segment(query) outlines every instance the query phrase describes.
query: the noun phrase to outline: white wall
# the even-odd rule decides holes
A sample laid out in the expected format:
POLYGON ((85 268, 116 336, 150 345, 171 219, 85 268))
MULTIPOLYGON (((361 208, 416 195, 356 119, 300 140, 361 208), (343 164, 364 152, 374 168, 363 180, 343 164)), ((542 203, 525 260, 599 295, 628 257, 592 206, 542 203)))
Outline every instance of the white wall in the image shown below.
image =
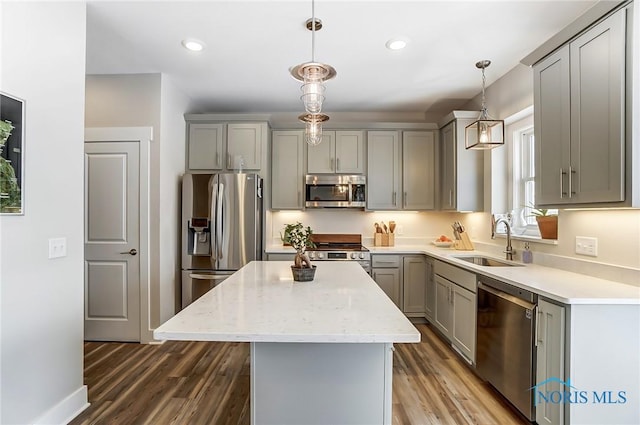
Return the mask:
POLYGON ((60 423, 70 419, 86 404, 87 396, 83 381, 83 318, 84 304, 83 273, 83 166, 85 39, 86 10, 83 2, 54 3, 42 2, 1 2, 2 23, 1 66, 0 90, 26 100, 25 175, 24 186, 25 215, 0 217, 1 342, 0 401, 0 422, 8 424, 39 423, 60 423), (64 236, 67 240, 67 257, 48 260, 48 238, 64 236))
MULTIPOLYGON (((153 140, 150 151, 150 264, 149 319, 148 328, 152 330, 172 316, 179 301, 176 297, 179 292, 179 208, 179 184, 185 163, 185 124, 183 116, 190 99, 177 89, 168 76, 159 74, 133 74, 129 75, 87 75, 86 80, 86 116, 85 123, 87 127, 153 126, 153 140)), ((151 338, 149 333, 146 338, 151 338)))
POLYGON ((163 74, 161 84, 161 128, 162 140, 160 144, 160 194, 159 211, 163 212, 159 214, 160 220, 160 263, 159 267, 160 301, 160 314, 159 321, 162 323, 172 317, 180 307, 180 218, 181 209, 180 198, 180 185, 181 177, 185 170, 186 132, 185 120, 183 115, 190 99, 177 89, 169 77, 163 74))

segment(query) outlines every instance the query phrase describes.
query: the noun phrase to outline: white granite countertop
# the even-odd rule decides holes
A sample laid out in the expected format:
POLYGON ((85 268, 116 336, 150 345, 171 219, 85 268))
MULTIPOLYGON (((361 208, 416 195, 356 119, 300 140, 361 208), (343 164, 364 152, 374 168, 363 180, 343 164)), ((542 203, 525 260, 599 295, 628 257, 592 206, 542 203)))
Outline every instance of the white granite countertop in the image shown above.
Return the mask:
POLYGON ((269 342, 360 343, 408 343, 420 341, 420 333, 356 262, 314 262, 317 267, 314 282, 293 282, 290 268, 292 261, 259 262, 254 260, 183 310, 154 331, 155 339, 214 341, 269 342))
MULTIPOLYGON (((403 245, 391 247, 368 247, 372 254, 424 254, 460 267, 470 271, 494 278, 533 292, 550 299, 566 304, 596 304, 600 305, 615 304, 625 304, 640 305, 640 287, 543 266, 532 264, 517 263, 519 267, 489 267, 477 265, 455 258, 457 256, 480 255, 498 259, 504 262, 504 259, 479 251, 460 251, 448 248, 442 248, 426 245, 403 245)), ((285 247, 273 245, 267 248, 267 253, 277 253, 292 252, 285 247)), ((323 263, 317 261, 313 264, 323 263)))

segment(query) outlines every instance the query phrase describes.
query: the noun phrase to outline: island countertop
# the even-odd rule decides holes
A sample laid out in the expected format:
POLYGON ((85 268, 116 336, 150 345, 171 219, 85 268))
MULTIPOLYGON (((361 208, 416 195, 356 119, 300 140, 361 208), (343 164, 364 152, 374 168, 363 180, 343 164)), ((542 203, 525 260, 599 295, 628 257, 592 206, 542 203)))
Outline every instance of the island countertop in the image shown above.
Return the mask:
POLYGON ((154 338, 162 340, 233 341, 246 342, 365 343, 408 343, 420 341, 420 333, 361 267, 357 262, 314 262, 317 267, 314 282, 294 282, 290 271, 291 262, 272 261, 268 262, 254 261, 244 267, 166 322, 154 331, 154 338))

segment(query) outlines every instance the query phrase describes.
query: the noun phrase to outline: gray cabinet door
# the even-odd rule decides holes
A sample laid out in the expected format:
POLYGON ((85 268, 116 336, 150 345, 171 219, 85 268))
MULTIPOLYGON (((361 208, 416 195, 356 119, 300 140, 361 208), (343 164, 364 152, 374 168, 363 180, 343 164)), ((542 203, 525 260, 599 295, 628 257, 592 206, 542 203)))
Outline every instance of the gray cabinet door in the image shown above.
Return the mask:
POLYGON ((625 95, 625 32, 626 10, 622 9, 579 37, 570 44, 571 72, 571 149, 570 190, 575 191, 575 195, 571 194, 571 203, 610 202, 623 201, 625 172, 624 161, 625 131, 624 109, 625 95))
POLYGON ((293 131, 274 131, 272 134, 272 174, 271 205, 273 209, 284 210, 288 209, 299 210, 303 209, 303 181, 304 177, 303 164, 303 151, 304 143, 303 139, 304 135, 302 130, 297 130, 293 131))
POLYGON ((534 67, 534 93, 535 163, 535 194, 536 204, 560 204, 569 202, 568 186, 569 179, 568 175, 570 162, 570 139, 569 50, 568 46, 557 51, 534 67))
POLYGON ((266 123, 229 123, 227 126, 227 169, 232 170, 260 170, 261 166, 263 138, 263 132, 266 131, 266 123))
POLYGON ((441 129, 440 156, 440 209, 445 210, 456 210, 456 159, 455 155, 456 151, 456 139, 455 135, 456 129, 456 124, 454 120, 441 129))
POLYGON ((187 169, 195 171, 215 170, 219 170, 223 168, 223 156, 224 124, 204 123, 188 123, 188 144, 187 169))
POLYGON ((427 271, 426 281, 425 304, 425 315, 428 320, 433 323, 434 316, 435 312, 436 298, 436 289, 434 277, 433 261, 427 257, 426 263, 427 271))
POLYGON ((369 131, 367 137, 367 209, 378 210, 394 210, 399 209, 400 203, 400 184, 401 180, 400 165, 400 145, 399 132, 395 131, 369 131))
POLYGON ((414 210, 431 210, 435 208, 435 170, 436 138, 434 132, 430 131, 403 131, 402 150, 402 185, 403 189, 402 204, 403 209, 414 210))
POLYGON ((403 312, 406 314, 418 314, 418 317, 423 317, 425 310, 425 296, 427 277, 427 272, 426 259, 422 256, 405 256, 403 260, 403 312))
POLYGON ((336 173, 349 174, 360 174, 364 173, 364 135, 363 131, 336 131, 335 142, 335 154, 336 162, 335 167, 336 173))
POLYGON ((390 269, 373 269, 373 279, 394 303, 400 308, 402 307, 401 298, 401 286, 400 273, 399 269, 388 268, 390 269))
POLYGON ((476 313, 477 309, 476 300, 476 294, 457 285, 452 284, 453 314, 453 318, 451 339, 454 346, 468 359, 475 364, 476 340, 476 313))
MULTIPOLYGON (((545 382, 551 378, 556 378, 560 380, 565 380, 564 358, 565 348, 564 334, 565 330, 565 308, 561 306, 539 299, 538 303, 536 329, 536 339, 535 343, 537 352, 536 375, 536 385, 545 383, 542 390, 548 392, 557 391, 561 394, 564 389, 560 382, 553 380, 545 382)), ((541 425, 560 425, 564 423, 564 403, 541 403, 536 406, 536 422, 541 425)))
POLYGON ((452 296, 451 283, 447 280, 436 274, 434 278, 435 284, 435 316, 434 325, 448 338, 450 338, 453 321, 452 296))
POLYGON ((310 174, 331 174, 335 172, 336 159, 335 156, 335 146, 336 136, 335 131, 323 131, 322 142, 315 146, 309 146, 307 150, 307 172, 310 174))

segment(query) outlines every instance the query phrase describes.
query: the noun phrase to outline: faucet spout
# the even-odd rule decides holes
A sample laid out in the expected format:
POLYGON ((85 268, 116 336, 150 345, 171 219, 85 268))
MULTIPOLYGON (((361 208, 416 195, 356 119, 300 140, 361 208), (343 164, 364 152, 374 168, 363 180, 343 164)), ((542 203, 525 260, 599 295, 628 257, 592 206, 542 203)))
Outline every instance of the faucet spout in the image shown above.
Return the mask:
POLYGON ((498 224, 503 223, 505 224, 507 232, 507 242, 505 250, 503 251, 506 255, 506 260, 513 260, 513 255, 516 253, 512 246, 511 239, 511 227, 508 221, 504 218, 500 218, 496 221, 495 218, 492 214, 492 221, 491 238, 494 239, 496 230, 498 224))

